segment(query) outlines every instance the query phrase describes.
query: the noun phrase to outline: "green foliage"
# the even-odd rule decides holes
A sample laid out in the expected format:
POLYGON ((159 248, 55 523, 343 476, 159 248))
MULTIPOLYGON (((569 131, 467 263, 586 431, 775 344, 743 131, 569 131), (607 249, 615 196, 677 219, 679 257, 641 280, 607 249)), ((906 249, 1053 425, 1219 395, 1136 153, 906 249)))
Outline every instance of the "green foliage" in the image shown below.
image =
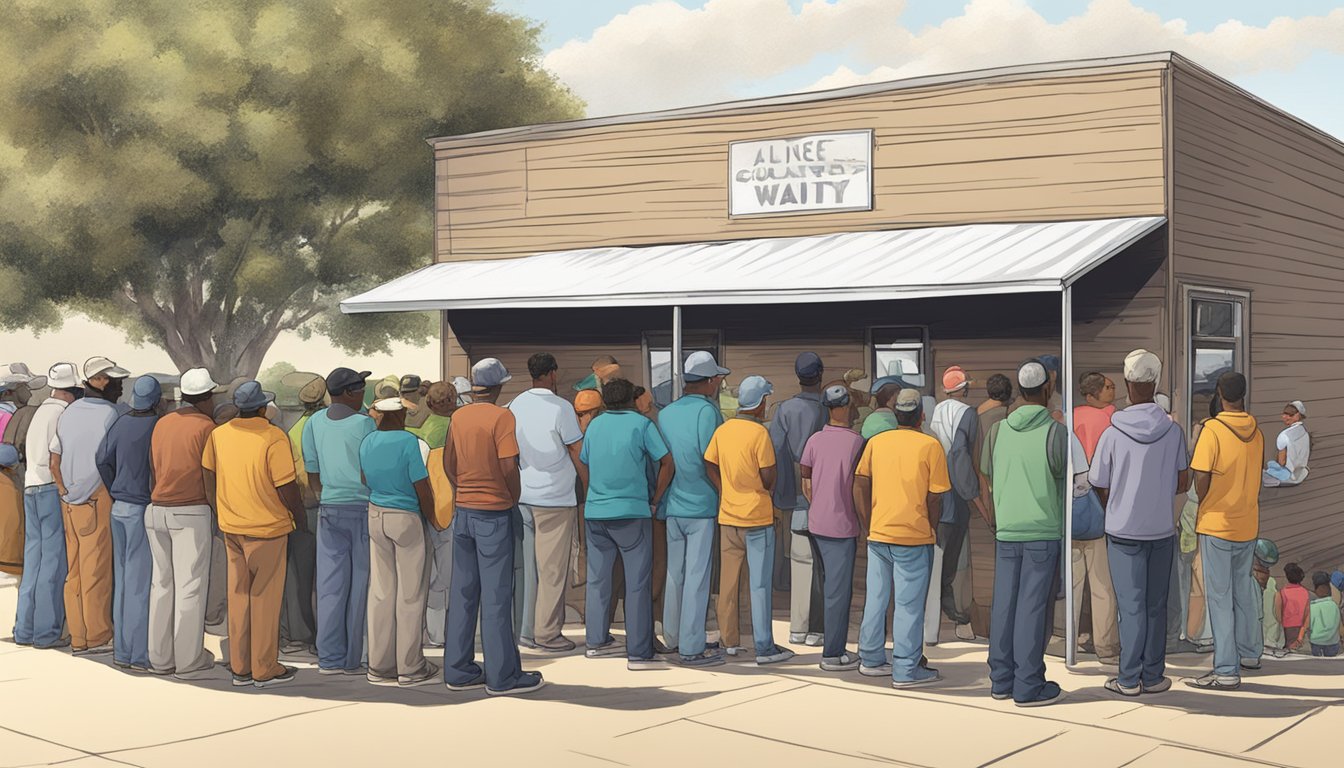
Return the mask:
POLYGON ((294 372, 298 369, 291 363, 282 361, 272 364, 256 378, 265 390, 278 393, 284 388, 283 381, 284 377, 294 372))
POLYGON ((386 352, 392 340, 424 341, 439 330, 436 318, 422 315, 340 316, 336 300, 427 263, 431 259, 433 166, 424 138, 577 117, 580 103, 538 65, 537 28, 480 0, 11 0, 0 31, 0 231, 0 327, 51 327, 61 305, 87 311, 165 349, 179 366, 208 364, 219 378, 255 374, 268 346, 283 330, 322 335, 350 353, 386 352))

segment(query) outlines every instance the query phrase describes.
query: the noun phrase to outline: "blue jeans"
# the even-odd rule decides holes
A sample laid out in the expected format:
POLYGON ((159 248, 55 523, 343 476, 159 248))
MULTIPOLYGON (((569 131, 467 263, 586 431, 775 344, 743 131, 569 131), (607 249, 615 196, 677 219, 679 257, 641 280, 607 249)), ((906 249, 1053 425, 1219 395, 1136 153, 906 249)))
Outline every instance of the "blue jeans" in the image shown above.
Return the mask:
POLYGON ((319 666, 324 669, 353 670, 360 668, 363 656, 370 567, 370 553, 367 504, 319 505, 316 574, 317 615, 317 645, 319 666))
POLYGON ((445 630, 444 677, 446 684, 467 685, 484 678, 489 690, 509 690, 516 686, 522 674, 520 657, 513 629, 514 555, 514 531, 515 513, 511 511, 486 511, 457 507, 451 528, 453 541, 452 572, 445 630), (474 661, 478 612, 480 616, 484 669, 474 661))
POLYGON ((517 585, 514 595, 513 615, 516 637, 527 642, 535 642, 535 614, 538 579, 535 545, 535 522, 530 506, 519 504, 515 509, 514 531, 515 543, 515 581, 517 585))
POLYGON ((740 640, 738 613, 739 600, 738 596, 743 560, 747 565, 754 650, 758 656, 773 654, 775 647, 772 629, 772 605, 774 562, 776 542, 774 525, 747 528, 720 526, 721 570, 718 618, 724 643, 728 646, 736 645, 740 640))
POLYGON ((1334 657, 1338 656, 1340 649, 1340 643, 1337 642, 1330 645, 1320 645, 1315 643, 1311 643, 1312 657, 1334 657))
POLYGON ((1165 659, 1167 639, 1168 605, 1176 540, 1174 536, 1152 541, 1143 541, 1107 536, 1107 551, 1109 568, 1117 604, 1120 636, 1119 681, 1122 686, 1132 688, 1142 684, 1152 686, 1161 681, 1165 674, 1165 659))
POLYGON ((626 646, 628 658, 636 661, 654 658, 652 603, 652 518, 614 520, 585 520, 585 532, 587 543, 587 578, 585 611, 586 643, 589 648, 595 648, 605 643, 609 633, 608 615, 613 598, 612 591, 613 571, 618 553, 624 565, 626 646))
POLYGON ((113 602, 114 658, 117 662, 148 668, 149 597, 152 574, 152 560, 145 523, 145 505, 114 501, 111 510, 111 531, 113 546, 114 597, 113 602))
POLYGON ((1263 653, 1263 630, 1259 618, 1262 602, 1257 585, 1252 576, 1255 541, 1233 542, 1200 533, 1199 542, 1204 575, 1205 596, 1214 644, 1214 672, 1221 676, 1240 678, 1240 659, 1258 659, 1263 653))
POLYGON ((49 647, 60 639, 65 618, 65 610, 63 593, 67 572, 64 525, 61 512, 59 494, 54 484, 29 487, 24 490, 25 538, 22 575, 18 591, 18 604, 14 630, 15 643, 49 647))
POLYGON ((683 656, 692 657, 702 654, 706 646, 706 618, 710 593, 714 538, 717 522, 715 518, 693 518, 667 517, 667 570, 663 622, 668 646, 677 649, 683 656))
POLYGON ((1293 478, 1292 472, 1276 461, 1269 461, 1264 472, 1280 482, 1290 482, 1293 478))
POLYGON ((892 675, 894 681, 911 682, 922 657, 925 605, 932 573, 933 545, 906 546, 869 541, 865 604, 859 634, 859 654, 864 667, 879 667, 887 662, 885 650, 887 607, 894 598, 895 604, 892 625, 892 675))
POLYGON ((991 638, 988 658, 992 691, 998 694, 1011 694, 1016 702, 1031 702, 1040 698, 1045 682, 1044 652, 1053 625, 1053 607, 1061 548, 1060 540, 1016 542, 997 541, 991 617, 991 638))
POLYGON ((844 653, 848 633, 856 552, 856 539, 827 537, 811 534, 811 541, 814 551, 813 569, 820 573, 824 606, 823 613, 823 658, 836 658, 844 653))

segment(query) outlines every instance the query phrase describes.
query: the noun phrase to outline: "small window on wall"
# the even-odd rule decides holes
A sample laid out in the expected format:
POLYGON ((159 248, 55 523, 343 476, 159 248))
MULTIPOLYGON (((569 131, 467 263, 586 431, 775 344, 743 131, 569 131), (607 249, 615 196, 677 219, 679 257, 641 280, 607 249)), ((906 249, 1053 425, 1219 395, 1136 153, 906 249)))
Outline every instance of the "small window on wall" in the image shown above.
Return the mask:
MULTIPOLYGON (((646 381, 650 382, 656 407, 664 408, 674 400, 672 374, 672 337, 670 333, 645 333, 644 338, 646 381)), ((683 363, 690 354, 697 351, 706 351, 713 355, 716 361, 723 362, 720 346, 720 334, 716 331, 693 331, 683 333, 682 343, 683 363)))
POLYGON ((1219 376, 1234 370, 1248 375, 1246 351, 1246 323, 1249 294, 1211 289, 1187 289, 1188 369, 1187 374, 1188 410, 1187 427, 1208 417, 1210 404, 1215 394, 1219 376))
POLYGON ((882 327, 870 329, 870 347, 872 356, 870 362, 869 383, 885 376, 900 375, 907 383, 924 391, 928 389, 927 381, 928 349, 926 329, 917 327, 882 327))

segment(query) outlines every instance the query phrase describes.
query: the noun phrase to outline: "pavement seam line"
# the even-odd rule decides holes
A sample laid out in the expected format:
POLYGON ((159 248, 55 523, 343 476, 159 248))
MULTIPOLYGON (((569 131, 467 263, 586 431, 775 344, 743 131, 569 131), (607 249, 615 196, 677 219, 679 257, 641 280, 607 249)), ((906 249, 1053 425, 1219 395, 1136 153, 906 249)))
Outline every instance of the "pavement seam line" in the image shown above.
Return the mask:
POLYGON ((1257 750, 1290 731, 1303 723, 1307 720, 1324 711, 1328 707, 1325 705, 1321 705, 1302 716, 1292 723, 1258 743, 1243 752, 1248 753, 1257 750))
POLYGON ((609 758, 578 751, 579 750, 569 749, 569 752, 586 757, 622 766, 627 766, 630 764, 623 763, 609 758))
POLYGON ((683 718, 688 722, 700 726, 783 745, 829 754, 857 759, 865 759, 870 761, 902 766, 909 768, 932 768, 921 764, 911 763, 868 753, 848 753, 775 738, 708 723, 700 722, 691 718, 683 718))
POLYGON ((100 754, 35 735, 16 730, 0 724, 0 729, 22 737, 28 738, 54 746, 69 750, 80 754, 81 756, 48 763, 25 764, 34 766, 47 765, 55 765, 90 758, 100 758, 135 768, 142 768, 135 764, 111 758, 107 758, 100 754))
MULTIPOLYGON (((639 728, 625 733, 617 734, 614 738, 618 738, 639 733, 683 721, 687 721, 693 717, 700 717, 758 701, 807 687, 810 683, 792 687, 783 690, 770 693, 740 702, 719 707, 703 712, 696 713, 671 720, 639 728)), ((782 682, 781 680, 772 680, 765 682, 722 693, 731 693, 739 691, 745 691, 782 682)))
POLYGON ((1117 767, 1118 768, 1124 768, 1136 762, 1161 748, 1163 745, 1159 743, 1156 745, 1117 767))
POLYGON ((225 730, 169 741, 147 745, 115 749, 99 753, 90 753, 95 756, 104 757, 108 755, 150 749, 196 741, 239 732, 288 719, 355 706, 367 702, 349 702, 333 706, 300 712, 293 713, 225 730))
POLYGON ((977 768, 986 768, 995 764, 1049 742, 1069 732, 1067 729, 1058 732, 1036 742, 1021 747, 999 756, 977 766, 977 768))

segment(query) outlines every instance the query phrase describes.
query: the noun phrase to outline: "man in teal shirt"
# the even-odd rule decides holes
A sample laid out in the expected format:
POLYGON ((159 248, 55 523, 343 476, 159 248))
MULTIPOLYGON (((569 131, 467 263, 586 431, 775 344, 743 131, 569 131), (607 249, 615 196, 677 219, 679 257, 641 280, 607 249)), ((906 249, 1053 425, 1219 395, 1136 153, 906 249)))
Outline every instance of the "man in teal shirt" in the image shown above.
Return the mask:
POLYGON ((1064 500, 1068 442, 1067 429, 1053 418, 1047 407, 1054 390, 1045 364, 1034 358, 1021 365, 1017 376, 1024 404, 991 429, 982 449, 981 472, 990 479, 997 539, 989 655, 992 698, 1013 699, 1018 706, 1031 707, 1056 703, 1062 694, 1059 685, 1045 680, 1044 650, 1053 625, 1052 607, 1059 571, 1059 560, 1064 527, 1064 500))
POLYGON ((579 459, 589 468, 589 479, 584 514, 587 545, 586 638, 588 658, 616 655, 621 650, 609 633, 609 609, 612 598, 612 574, 618 552, 624 565, 628 670, 656 669, 662 666, 654 651, 651 587, 652 579, 652 517, 673 477, 673 460, 656 425, 635 410, 633 384, 623 379, 614 379, 603 385, 603 400, 607 411, 593 420, 585 434, 579 459), (651 489, 646 467, 650 461, 660 465, 655 488, 651 489))
POLYGON ((348 368, 337 368, 325 379, 332 405, 310 416, 303 430, 302 452, 310 488, 319 499, 319 521, 317 543, 317 608, 319 673, 364 675, 363 662, 370 561, 368 522, 369 490, 361 479, 359 445, 374 429, 373 419, 356 411, 364 400, 366 372, 358 373, 348 368))
POLYGON ((668 646, 679 652, 681 663, 688 666, 711 666, 723 664, 723 659, 716 649, 707 649, 705 624, 709 600, 719 497, 708 478, 703 457, 715 431, 724 420, 715 398, 729 369, 720 367, 709 352, 697 351, 687 357, 684 370, 685 394, 662 410, 659 416, 659 425, 675 465, 675 473, 664 500, 667 523, 667 586, 665 591, 663 623, 668 646))

